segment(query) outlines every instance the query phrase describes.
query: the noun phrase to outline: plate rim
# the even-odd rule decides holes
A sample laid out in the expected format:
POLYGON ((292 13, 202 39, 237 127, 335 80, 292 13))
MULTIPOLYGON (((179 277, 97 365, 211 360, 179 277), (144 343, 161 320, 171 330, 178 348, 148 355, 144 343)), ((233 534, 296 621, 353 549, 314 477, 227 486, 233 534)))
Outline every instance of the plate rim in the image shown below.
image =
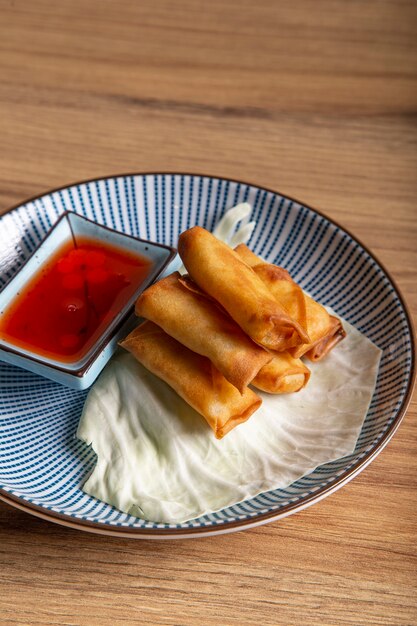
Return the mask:
POLYGON ((382 270, 390 282, 403 308, 410 333, 411 353, 410 375, 404 396, 392 423, 378 442, 341 477, 337 477, 332 481, 296 502, 285 505, 276 511, 261 513, 250 519, 227 521, 210 526, 190 527, 185 529, 177 528, 132 528, 80 519, 67 514, 60 513, 25 500, 0 487, 0 500, 13 507, 50 522, 74 529, 107 536, 155 540, 162 539, 178 539, 204 537, 230 533, 251 528, 275 521, 302 510, 328 496, 346 484, 361 472, 384 449, 399 427, 406 413, 411 400, 416 380, 416 346, 413 319, 407 304, 398 286, 387 269, 367 246, 347 229, 321 211, 288 195, 266 186, 230 177, 202 173, 171 171, 151 171, 120 173, 94 177, 55 187, 21 201, 1 213, 0 218, 28 204, 51 194, 73 187, 109 179, 151 176, 183 176, 208 178, 250 186, 277 195, 308 209, 338 228, 345 233, 364 250, 382 270))

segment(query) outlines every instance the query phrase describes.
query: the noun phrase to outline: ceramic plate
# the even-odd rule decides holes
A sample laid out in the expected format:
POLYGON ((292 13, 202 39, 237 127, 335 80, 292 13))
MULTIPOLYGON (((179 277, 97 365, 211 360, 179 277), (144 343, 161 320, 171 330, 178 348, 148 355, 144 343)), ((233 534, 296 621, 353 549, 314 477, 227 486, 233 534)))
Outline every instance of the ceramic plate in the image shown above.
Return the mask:
POLYGON ((12 209, 0 219, 0 289, 8 282, 63 212, 74 211, 109 227, 138 237, 176 246, 178 234, 195 223, 211 230, 226 210, 239 202, 248 201, 253 207, 251 218, 257 221, 249 245, 257 254, 288 269, 297 282, 323 304, 331 306, 383 350, 383 354, 376 389, 354 453, 337 461, 323 465, 285 489, 270 491, 245 502, 180 525, 156 524, 132 517, 84 494, 80 488, 95 464, 95 453, 74 436, 87 391, 72 390, 7 364, 0 364, 0 498, 12 505, 51 521, 80 529, 111 535, 153 539, 209 535, 244 529, 284 517, 325 497, 359 473, 381 450, 396 430, 405 412, 411 393, 415 370, 413 336, 410 317, 395 284, 378 262, 354 237, 317 211, 273 191, 237 181, 198 175, 153 173, 131 174, 84 182, 53 191, 12 209))

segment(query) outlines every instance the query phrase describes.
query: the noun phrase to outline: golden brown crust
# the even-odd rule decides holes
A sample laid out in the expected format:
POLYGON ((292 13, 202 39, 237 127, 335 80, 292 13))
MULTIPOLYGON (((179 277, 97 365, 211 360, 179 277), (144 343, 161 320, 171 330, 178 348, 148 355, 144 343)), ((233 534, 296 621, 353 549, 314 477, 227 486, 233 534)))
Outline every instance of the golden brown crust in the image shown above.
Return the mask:
POLYGON ((249 249, 247 245, 242 243, 235 247, 234 250, 245 263, 251 267, 255 266, 264 261, 253 252, 249 249))
MULTIPOLYGON (((311 343, 311 338, 307 324, 307 317, 306 300, 305 295, 301 288, 293 281, 288 271, 280 267, 266 262, 256 255, 244 244, 241 244, 234 249, 242 260, 249 265, 266 286, 275 299, 282 305, 289 315, 299 323, 309 336, 308 342, 311 343)), ((287 346, 289 348, 295 347, 295 344, 287 346)))
POLYGON ((346 332, 343 327, 340 320, 334 316, 330 316, 330 326, 326 334, 314 344, 310 348, 305 354, 306 357, 315 362, 319 361, 323 358, 341 341, 345 338, 346 332))
POLYGON ((181 234, 178 246, 179 253, 188 272, 197 285, 218 301, 241 328, 257 343, 267 349, 281 351, 295 345, 309 341, 308 335, 299 323, 290 317, 285 310, 270 293, 267 287, 251 268, 239 258, 238 254, 203 228, 196 226, 181 234))
POLYGON ((204 417, 214 432, 217 438, 221 438, 237 425, 247 420, 260 405, 262 401, 251 389, 246 388, 242 394, 230 383, 223 376, 206 357, 196 354, 165 333, 162 329, 150 321, 146 321, 135 329, 120 345, 132 353, 134 357, 153 373, 170 385, 185 401, 204 417))
MULTIPOLYGON (((289 315, 299 323, 303 327, 310 338, 307 326, 307 316, 306 299, 302 290, 291 278, 287 271, 274 265, 262 262, 252 268, 259 278, 262 280, 276 300, 282 305, 289 315)), ((290 348, 296 344, 287 346, 290 348)))
POLYGON ((159 326, 168 334, 191 350, 210 359, 216 368, 242 393, 261 368, 272 359, 272 355, 253 342, 229 316, 219 308, 214 300, 205 294, 189 279, 182 277, 176 272, 154 284, 142 293, 138 299, 135 308, 137 315, 147 318, 159 326))
POLYGON ((279 354, 269 363, 262 368, 253 381, 253 385, 259 389, 266 392, 276 394, 290 393, 299 391, 307 384, 310 377, 310 371, 304 363, 299 359, 294 359, 287 351, 279 354))
POLYGON ((305 355, 311 360, 316 361, 321 359, 340 341, 344 338, 346 334, 343 329, 340 320, 330 315, 322 305, 303 292, 301 288, 293 281, 287 271, 268 263, 256 256, 245 244, 241 244, 234 249, 239 255, 257 274, 288 313, 307 330, 310 340, 305 343, 294 346, 289 346, 288 350, 295 359, 305 355))

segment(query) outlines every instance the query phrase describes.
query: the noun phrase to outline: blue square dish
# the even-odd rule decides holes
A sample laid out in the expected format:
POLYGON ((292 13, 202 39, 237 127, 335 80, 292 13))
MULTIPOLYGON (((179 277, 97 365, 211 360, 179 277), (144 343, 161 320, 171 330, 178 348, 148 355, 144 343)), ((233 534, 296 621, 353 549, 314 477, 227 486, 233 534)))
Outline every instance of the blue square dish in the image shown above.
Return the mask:
POLYGON ((145 257, 150 261, 150 269, 144 279, 92 345, 78 360, 71 362, 41 355, 35 351, 23 348, 0 336, 0 360, 13 364, 75 389, 85 389, 93 383, 116 349, 118 341, 128 333, 137 323, 134 313, 134 304, 139 294, 166 270, 176 254, 176 249, 169 246, 140 239, 110 229, 75 213, 66 211, 59 219, 20 270, 0 293, 0 323, 2 316, 6 313, 9 306, 34 275, 47 265, 58 249, 75 238, 82 237, 108 244, 118 249, 145 257))

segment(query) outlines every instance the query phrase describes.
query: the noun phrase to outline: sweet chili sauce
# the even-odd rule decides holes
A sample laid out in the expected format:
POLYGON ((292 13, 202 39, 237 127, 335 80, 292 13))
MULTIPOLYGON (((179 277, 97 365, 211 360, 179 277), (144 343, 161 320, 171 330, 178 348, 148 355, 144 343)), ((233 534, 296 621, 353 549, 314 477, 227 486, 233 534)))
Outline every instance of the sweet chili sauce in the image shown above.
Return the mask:
POLYGON ((109 244, 86 238, 77 238, 76 247, 72 241, 63 245, 48 262, 25 286, 0 318, 0 337, 16 346, 35 352, 40 355, 68 362, 79 360, 126 303, 149 272, 151 264, 150 260, 137 254, 130 253, 109 244))

